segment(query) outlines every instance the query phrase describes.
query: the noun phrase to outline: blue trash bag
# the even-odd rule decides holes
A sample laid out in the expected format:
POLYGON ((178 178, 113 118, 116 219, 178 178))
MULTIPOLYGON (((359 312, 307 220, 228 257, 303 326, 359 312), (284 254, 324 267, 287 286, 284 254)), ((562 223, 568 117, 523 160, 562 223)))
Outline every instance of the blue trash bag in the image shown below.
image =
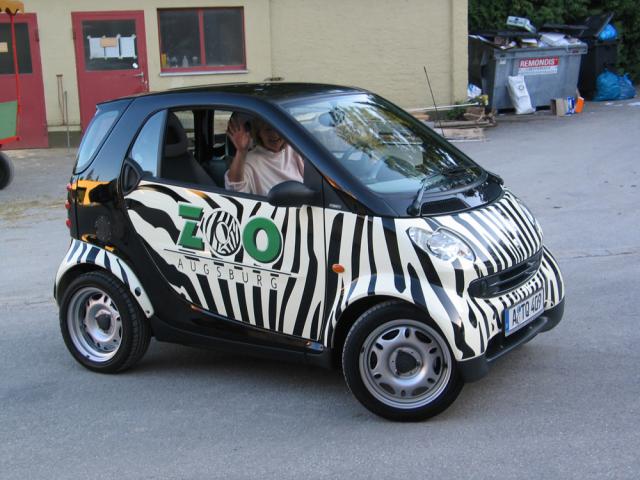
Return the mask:
POLYGON ((631 80, 627 74, 619 77, 620 93, 618 99, 621 100, 634 98, 636 95, 636 91, 631 80))
POLYGON ((600 40, 614 40, 618 38, 618 36, 617 31, 613 25, 609 24, 607 24, 605 28, 602 30, 598 36, 599 41, 600 40))
POLYGON ((606 70, 598 76, 596 82, 596 93, 593 101, 603 101, 622 100, 634 98, 636 95, 636 91, 631 80, 627 74, 620 76, 607 70, 606 70))
POLYGON ((602 101, 617 100, 620 95, 621 91, 618 75, 607 70, 598 75, 596 82, 596 93, 594 97, 594 101, 602 101))

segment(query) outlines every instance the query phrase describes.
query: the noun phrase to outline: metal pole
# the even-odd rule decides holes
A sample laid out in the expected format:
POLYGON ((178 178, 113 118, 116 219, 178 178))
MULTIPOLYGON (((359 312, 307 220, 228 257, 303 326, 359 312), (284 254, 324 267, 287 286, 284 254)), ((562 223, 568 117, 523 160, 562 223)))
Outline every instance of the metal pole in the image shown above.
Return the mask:
POLYGON ((57 82, 57 91, 58 101, 60 112, 62 119, 62 125, 66 125, 66 120, 64 111, 63 86, 63 74, 56 74, 57 82))
POLYGON ((68 92, 64 90, 64 115, 66 127, 66 131, 67 147, 69 150, 70 146, 70 135, 68 117, 68 92))
POLYGON ((19 72, 17 52, 16 38, 15 33, 15 25, 14 21, 15 15, 9 13, 10 19, 11 30, 12 46, 16 88, 16 98, 17 102, 16 117, 16 136, 19 137, 18 132, 18 124, 19 116, 21 109, 20 93, 19 72))

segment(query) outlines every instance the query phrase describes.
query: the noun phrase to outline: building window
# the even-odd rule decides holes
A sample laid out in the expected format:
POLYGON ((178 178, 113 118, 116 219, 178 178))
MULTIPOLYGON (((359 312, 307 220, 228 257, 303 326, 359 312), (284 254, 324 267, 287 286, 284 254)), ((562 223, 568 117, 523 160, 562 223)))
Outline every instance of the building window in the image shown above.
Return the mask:
POLYGON ((243 8, 197 8, 195 9, 158 9, 158 16, 162 72, 246 70, 243 8))

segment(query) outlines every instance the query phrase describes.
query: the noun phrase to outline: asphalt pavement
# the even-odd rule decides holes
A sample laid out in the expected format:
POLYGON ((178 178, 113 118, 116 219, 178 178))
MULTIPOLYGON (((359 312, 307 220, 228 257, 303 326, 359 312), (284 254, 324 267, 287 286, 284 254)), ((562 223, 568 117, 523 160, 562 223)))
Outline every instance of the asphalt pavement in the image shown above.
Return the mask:
POLYGON ((507 185, 528 204, 542 224, 546 243, 558 258, 568 287, 565 315, 560 325, 499 361, 482 381, 467 385, 451 408, 431 421, 410 424, 392 423, 370 414, 350 394, 339 372, 153 342, 142 363, 127 373, 109 376, 92 373, 78 365, 67 352, 58 329, 58 310, 51 296, 54 274, 69 242, 63 203, 75 152, 64 150, 10 152, 17 168, 14 183, 0 195, 0 479, 70 479, 94 477, 107 479, 388 478, 638 479, 640 475, 640 235, 640 157, 638 153, 640 104, 637 100, 588 105, 584 114, 562 119, 545 114, 523 119, 502 116, 484 141, 457 145, 484 166, 502 175, 507 185))

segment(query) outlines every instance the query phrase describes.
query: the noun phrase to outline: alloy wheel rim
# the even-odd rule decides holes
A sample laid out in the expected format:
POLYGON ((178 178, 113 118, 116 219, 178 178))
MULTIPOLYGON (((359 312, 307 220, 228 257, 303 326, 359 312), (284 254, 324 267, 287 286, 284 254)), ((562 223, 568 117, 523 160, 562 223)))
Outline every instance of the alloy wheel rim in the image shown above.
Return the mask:
POLYGON ((94 287, 84 287, 75 292, 69 304, 67 312, 67 325, 72 342, 79 353, 89 360, 99 363, 105 362, 114 357, 120 347, 122 339, 122 320, 117 307, 111 298, 101 289, 94 287))
POLYGON ((430 403, 440 396, 446 387, 451 376, 451 354, 442 337, 435 329, 418 321, 406 319, 398 319, 381 325, 369 334, 364 342, 359 355, 359 365, 361 377, 367 390, 378 400, 389 406, 404 409, 418 408, 430 403))

